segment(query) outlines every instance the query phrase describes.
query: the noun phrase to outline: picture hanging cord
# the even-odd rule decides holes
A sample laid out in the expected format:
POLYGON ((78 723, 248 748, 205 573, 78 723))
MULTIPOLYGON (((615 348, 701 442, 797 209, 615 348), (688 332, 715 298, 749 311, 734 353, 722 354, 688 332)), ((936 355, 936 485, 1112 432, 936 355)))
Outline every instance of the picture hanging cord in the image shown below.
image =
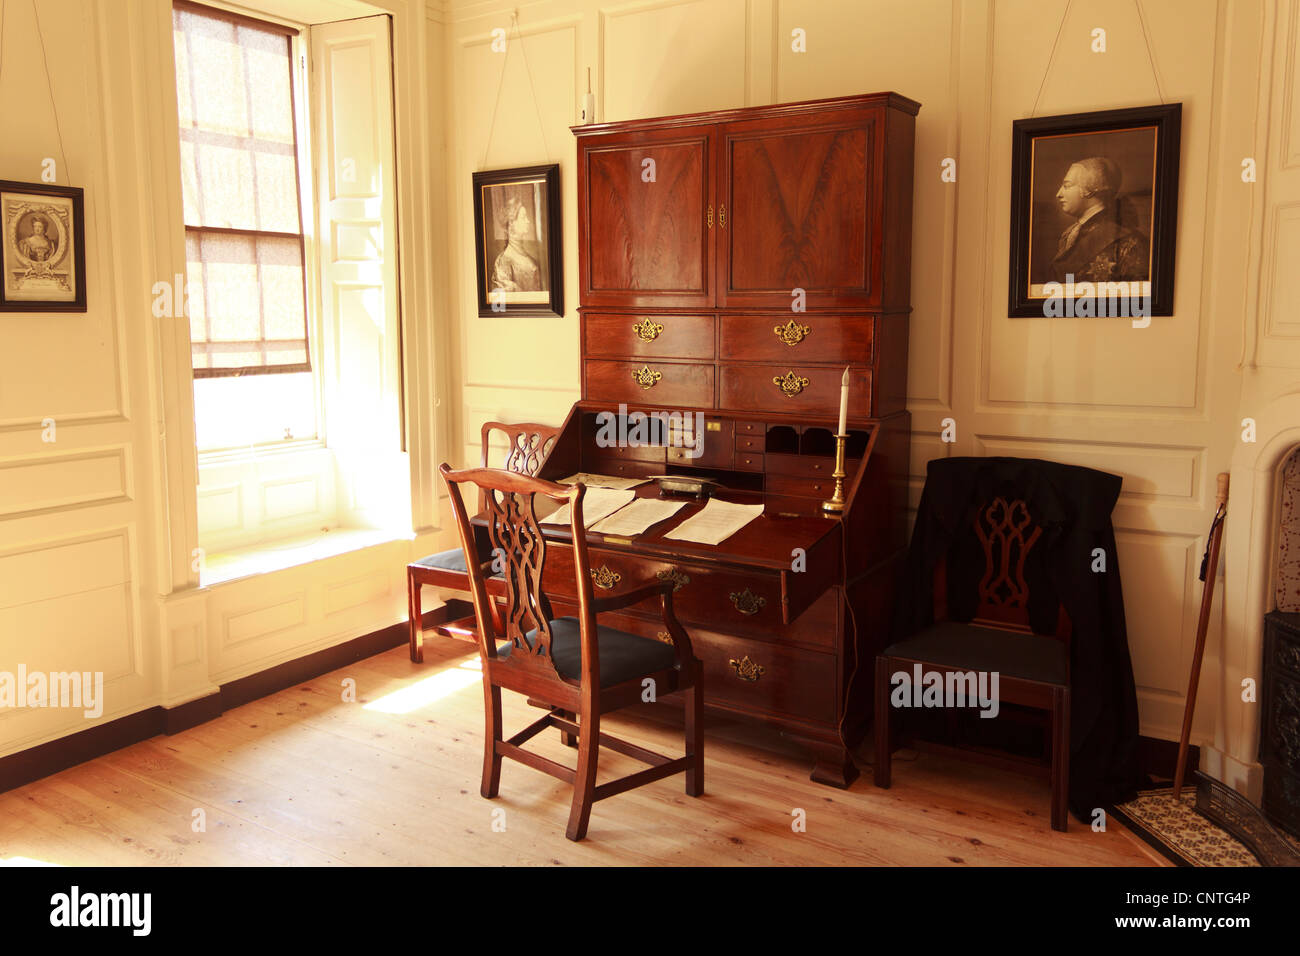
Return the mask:
MULTIPOLYGON (((56 129, 63 171, 66 181, 71 182, 70 169, 67 160, 52 86, 52 82, 48 66, 48 60, 36 0, 31 0, 32 11, 35 19, 50 103, 56 129)), ((4 41, 7 7, 7 0, 0 0, 0 97, 3 92, 4 41)))
MULTIPOLYGON (((540 108, 531 71, 526 52, 518 26, 518 9, 511 14, 511 24, 523 57, 528 80, 545 152, 548 159, 550 155, 540 108)), ((508 41, 504 57, 485 150, 480 168, 487 168, 488 158, 508 64, 508 60, 513 44, 508 41)))
MULTIPOLYGON (((1068 0, 1054 41, 1039 89, 1030 113, 1031 118, 1036 114, 1037 108, 1049 74, 1055 58, 1057 47, 1072 5, 1073 0, 1068 0)), ((1163 105, 1164 99, 1154 58, 1149 36, 1142 9, 1141 0, 1134 1, 1148 56, 1148 61, 1154 80, 1159 101, 1163 105)))

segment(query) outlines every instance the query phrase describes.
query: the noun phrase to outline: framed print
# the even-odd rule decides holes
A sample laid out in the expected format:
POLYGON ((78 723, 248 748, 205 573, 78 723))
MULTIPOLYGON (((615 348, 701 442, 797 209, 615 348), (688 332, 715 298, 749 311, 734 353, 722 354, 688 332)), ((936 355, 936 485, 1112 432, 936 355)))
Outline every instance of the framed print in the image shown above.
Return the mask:
POLYGON ((1013 122, 1009 315, 1013 317, 1172 316, 1178 186, 1181 103, 1021 120, 1013 122))
POLYGON ((84 213, 83 189, 42 184, 0 181, 0 267, 4 271, 0 287, 0 311, 43 312, 49 311, 86 312, 84 213))
POLYGON ((477 172, 473 176, 479 316, 513 314, 562 316, 564 312, 559 165, 477 172))

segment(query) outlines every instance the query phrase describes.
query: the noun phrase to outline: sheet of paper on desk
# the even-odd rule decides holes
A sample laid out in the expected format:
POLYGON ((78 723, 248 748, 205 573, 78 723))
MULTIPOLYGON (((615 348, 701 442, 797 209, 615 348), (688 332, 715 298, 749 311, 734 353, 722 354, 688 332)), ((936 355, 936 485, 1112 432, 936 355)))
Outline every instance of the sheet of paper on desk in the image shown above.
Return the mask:
MULTIPOLYGON (((620 490, 591 487, 587 489, 583 499, 583 517, 584 525, 588 530, 597 522, 607 517, 625 506, 636 497, 635 490, 620 490)), ((567 525, 571 522, 569 505, 565 504, 548 517, 541 519, 541 524, 558 524, 567 525)))
POLYGON ((704 508, 672 531, 664 535, 664 538, 713 545, 718 544, 735 533, 764 512, 764 505, 740 505, 711 498, 704 508))
POLYGON ((590 487, 624 490, 636 487, 644 483, 649 479, 643 478, 624 478, 586 473, 579 473, 559 480, 559 484, 575 484, 580 482, 590 487))
POLYGON ((650 498, 640 498, 608 517, 593 525, 588 526, 590 530, 601 534, 621 536, 633 536, 641 534, 653 525, 671 517, 684 506, 685 502, 666 501, 650 498))

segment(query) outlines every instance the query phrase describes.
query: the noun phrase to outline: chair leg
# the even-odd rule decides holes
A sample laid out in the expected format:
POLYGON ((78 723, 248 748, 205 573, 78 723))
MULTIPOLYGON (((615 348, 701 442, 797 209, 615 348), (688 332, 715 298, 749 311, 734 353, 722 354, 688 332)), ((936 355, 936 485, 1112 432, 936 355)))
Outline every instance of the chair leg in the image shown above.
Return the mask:
POLYGON ((685 744, 686 756, 692 760, 686 771, 685 792, 689 795, 695 797, 702 795, 704 791, 703 693, 702 682, 702 664, 696 670, 693 687, 688 692, 685 702, 685 744))
POLYGON ((599 746, 599 713, 589 713, 581 717, 577 765, 574 782, 574 791, 566 835, 569 840, 579 841, 585 838, 587 831, 594 793, 599 746))
MULTIPOLYGON (((561 732, 561 740, 564 745, 576 748, 578 745, 578 737, 563 730, 561 732)), ((571 721, 576 721, 576 716, 575 712, 558 709, 554 712, 558 716, 571 721)))
POLYGON ((423 663, 423 638, 421 600, 421 584, 408 571, 408 603, 410 655, 410 660, 414 663, 423 663))
POLYGON ((1068 686, 1054 689, 1052 722, 1053 726, 1051 816, 1051 828, 1065 833, 1068 829, 1069 756, 1070 752, 1070 694, 1068 686))
POLYGON ((874 728, 875 758, 873 772, 874 785, 883 788, 889 788, 891 784, 892 743, 890 737, 890 700, 889 659, 878 655, 876 659, 875 714, 874 728))
POLYGON ((486 798, 494 798, 498 795, 502 760, 498 745, 502 740, 502 712, 500 687, 491 684, 486 672, 483 677, 485 700, 485 729, 483 773, 481 787, 481 795, 486 798))

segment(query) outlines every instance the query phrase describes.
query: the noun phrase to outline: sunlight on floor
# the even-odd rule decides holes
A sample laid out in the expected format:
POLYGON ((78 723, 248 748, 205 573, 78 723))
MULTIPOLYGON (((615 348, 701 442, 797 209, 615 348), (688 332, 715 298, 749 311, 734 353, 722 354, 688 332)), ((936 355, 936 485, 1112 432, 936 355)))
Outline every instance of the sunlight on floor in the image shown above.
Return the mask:
POLYGON ((390 714, 408 714, 448 695, 477 683, 481 680, 481 661, 475 656, 440 671, 411 685, 386 695, 365 705, 363 709, 390 714))

